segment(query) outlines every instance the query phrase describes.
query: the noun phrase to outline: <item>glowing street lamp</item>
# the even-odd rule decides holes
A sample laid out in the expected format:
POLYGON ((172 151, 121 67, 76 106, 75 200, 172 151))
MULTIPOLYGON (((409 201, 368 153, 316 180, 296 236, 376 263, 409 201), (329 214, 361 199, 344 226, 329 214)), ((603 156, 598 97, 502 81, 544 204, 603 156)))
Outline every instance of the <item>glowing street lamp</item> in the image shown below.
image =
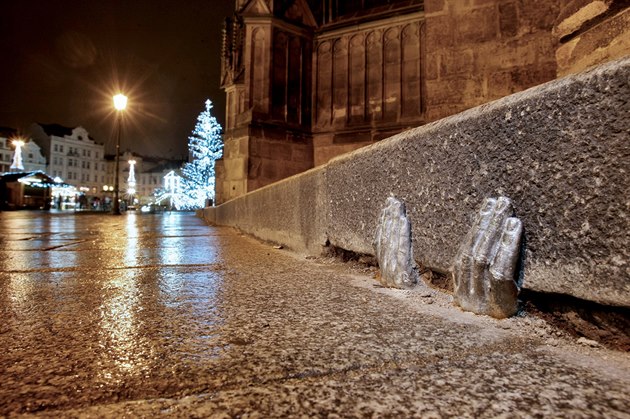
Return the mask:
POLYGON ((18 171, 23 171, 24 169, 22 158, 22 152, 21 147, 26 143, 20 139, 12 140, 12 144, 16 147, 12 163, 9 170, 18 171))
POLYGON ((114 107, 118 111, 117 118, 117 140, 116 145, 115 168, 114 196, 113 209, 113 214, 120 215, 119 190, 119 177, 120 155, 120 145, 122 126, 123 111, 125 110, 127 103, 127 97, 124 95, 119 93, 113 97, 114 107))
POLYGON ((127 104, 128 98, 124 95, 119 93, 113 97, 114 105, 115 108, 119 111, 125 110, 127 104))

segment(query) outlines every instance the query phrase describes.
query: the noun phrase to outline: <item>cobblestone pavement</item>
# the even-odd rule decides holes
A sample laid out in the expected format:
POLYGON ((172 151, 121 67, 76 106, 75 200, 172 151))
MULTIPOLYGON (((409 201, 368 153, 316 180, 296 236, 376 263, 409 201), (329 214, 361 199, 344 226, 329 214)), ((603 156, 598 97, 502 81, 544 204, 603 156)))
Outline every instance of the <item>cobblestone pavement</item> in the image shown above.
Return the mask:
POLYGON ((449 296, 430 289, 399 291, 378 287, 371 270, 320 258, 307 258, 240 235, 231 229, 209 228, 191 214, 169 213, 154 215, 52 214, 33 212, 0 212, 0 416, 83 417, 495 417, 630 417, 630 357, 625 353, 581 345, 527 315, 503 321, 461 312, 449 303, 449 296))

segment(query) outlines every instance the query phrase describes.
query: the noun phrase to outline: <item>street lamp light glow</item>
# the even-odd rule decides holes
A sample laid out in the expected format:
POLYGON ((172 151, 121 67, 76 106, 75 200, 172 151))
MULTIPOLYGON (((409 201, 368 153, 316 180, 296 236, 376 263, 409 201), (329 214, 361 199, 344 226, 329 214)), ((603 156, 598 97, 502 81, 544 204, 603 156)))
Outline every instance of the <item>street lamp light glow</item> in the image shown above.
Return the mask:
POLYGON ((127 104, 128 98, 124 95, 120 93, 114 96, 113 95, 114 107, 119 111, 125 110, 127 104))

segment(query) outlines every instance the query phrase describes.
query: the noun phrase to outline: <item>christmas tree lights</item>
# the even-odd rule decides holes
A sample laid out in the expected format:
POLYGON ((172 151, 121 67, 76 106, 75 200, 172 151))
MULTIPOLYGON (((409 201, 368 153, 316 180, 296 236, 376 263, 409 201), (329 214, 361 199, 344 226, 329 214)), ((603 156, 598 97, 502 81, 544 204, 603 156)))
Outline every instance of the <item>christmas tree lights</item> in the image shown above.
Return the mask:
POLYGON ((191 209, 205 207, 207 199, 214 200, 215 194, 215 161, 222 157, 223 143, 221 136, 222 127, 211 113, 212 103, 208 98, 205 103, 205 110, 198 116, 196 124, 188 143, 191 160, 183 166, 182 171, 183 178, 181 183, 182 193, 178 194, 176 206, 180 209, 191 209))

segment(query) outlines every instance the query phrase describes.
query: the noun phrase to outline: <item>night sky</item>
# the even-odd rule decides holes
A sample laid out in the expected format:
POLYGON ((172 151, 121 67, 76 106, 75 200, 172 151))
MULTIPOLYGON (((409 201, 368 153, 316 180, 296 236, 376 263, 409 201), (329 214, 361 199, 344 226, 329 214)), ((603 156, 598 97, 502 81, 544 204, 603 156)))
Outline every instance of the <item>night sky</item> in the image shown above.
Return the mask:
POLYGON ((145 155, 178 157, 187 154, 187 141, 207 98, 214 102, 213 114, 223 123, 225 96, 219 85, 221 33, 224 18, 234 11, 234 0, 3 0, 0 10, 0 126, 8 126, 26 132, 33 122, 56 123, 71 127, 82 125, 98 143, 105 143, 107 152, 113 152, 113 130, 115 118, 111 96, 120 90, 129 96, 121 147, 145 155))

